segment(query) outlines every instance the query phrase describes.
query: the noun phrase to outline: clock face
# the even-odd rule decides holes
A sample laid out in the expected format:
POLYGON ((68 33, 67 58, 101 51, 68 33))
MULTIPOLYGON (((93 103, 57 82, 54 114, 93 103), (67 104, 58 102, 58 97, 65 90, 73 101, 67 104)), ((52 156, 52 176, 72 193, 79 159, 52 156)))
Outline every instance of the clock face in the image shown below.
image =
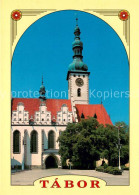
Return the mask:
POLYGON ((83 86, 84 82, 83 79, 79 78, 77 78, 75 82, 76 82, 76 85, 80 87, 83 86))

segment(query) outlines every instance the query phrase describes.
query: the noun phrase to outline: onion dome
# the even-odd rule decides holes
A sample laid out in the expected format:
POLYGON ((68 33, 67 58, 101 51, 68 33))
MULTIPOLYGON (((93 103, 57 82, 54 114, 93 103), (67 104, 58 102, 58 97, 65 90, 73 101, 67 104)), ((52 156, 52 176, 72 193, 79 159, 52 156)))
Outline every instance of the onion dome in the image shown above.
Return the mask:
POLYGON ((87 65, 80 59, 78 58, 76 59, 73 60, 73 61, 69 66, 68 70, 71 71, 87 71, 88 69, 87 65))
POLYGON ((72 48, 79 47, 83 48, 83 44, 80 40, 76 39, 75 40, 72 44, 72 48))
POLYGON ((78 25, 78 18, 76 18, 76 26, 74 30, 75 39, 72 44, 72 48, 74 53, 73 57, 73 61, 69 66, 68 70, 71 71, 87 71, 88 69, 87 65, 84 63, 82 59, 83 59, 82 52, 83 48, 83 44, 81 40, 80 39, 80 33, 81 35, 80 29, 78 25))
POLYGON ((40 91, 45 90, 45 86, 43 85, 40 86, 40 91))

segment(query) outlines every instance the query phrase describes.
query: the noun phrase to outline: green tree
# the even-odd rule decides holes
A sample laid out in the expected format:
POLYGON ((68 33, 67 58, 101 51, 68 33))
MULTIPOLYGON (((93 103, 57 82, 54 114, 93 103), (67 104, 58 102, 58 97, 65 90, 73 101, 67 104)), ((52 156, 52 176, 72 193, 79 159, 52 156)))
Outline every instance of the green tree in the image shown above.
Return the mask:
MULTIPOLYGON (((97 120, 94 118, 87 118, 89 119, 84 119, 80 122, 76 124, 75 123, 69 124, 67 126, 66 130, 60 135, 59 140, 60 148, 59 152, 61 156, 63 168, 64 167, 66 166, 66 160, 69 159, 73 164, 75 168, 86 169, 93 169, 95 166, 95 161, 100 159, 101 158, 105 159, 104 158, 108 159, 109 163, 109 165, 116 166, 118 165, 118 148, 116 147, 118 143, 118 132, 116 127, 112 125, 108 125, 104 126, 99 124, 97 120)), ((124 123, 119 122, 115 124, 123 126, 120 130, 120 137, 122 146, 121 151, 121 162, 125 164, 127 161, 128 163, 129 156, 128 145, 129 143, 128 138, 129 140, 128 131, 128 126, 124 123)))

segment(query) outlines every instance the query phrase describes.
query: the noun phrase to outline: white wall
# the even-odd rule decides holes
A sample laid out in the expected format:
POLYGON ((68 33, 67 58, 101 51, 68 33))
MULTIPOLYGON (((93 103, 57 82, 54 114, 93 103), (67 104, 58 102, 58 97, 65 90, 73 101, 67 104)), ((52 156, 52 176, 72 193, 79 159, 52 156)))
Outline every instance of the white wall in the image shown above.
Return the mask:
POLYGON ((26 130, 27 134, 27 146, 25 152, 25 161, 26 165, 41 165, 42 158, 42 131, 44 131, 45 138, 44 139, 44 147, 43 149, 48 149, 48 135, 49 131, 53 130, 55 134, 55 149, 59 149, 59 143, 57 142, 58 136, 59 138, 59 133, 60 131, 64 131, 66 128, 66 126, 33 126, 35 127, 29 126, 12 126, 11 141, 11 159, 15 158, 14 159, 14 162, 19 165, 20 164, 22 164, 22 162, 24 155, 23 140, 25 133, 26 130), (31 132, 34 130, 36 130, 38 134, 38 150, 37 154, 30 153, 30 140, 31 132), (17 130, 19 131, 21 136, 20 143, 20 153, 18 154, 14 154, 13 151, 13 133, 16 129, 17 130))
POLYGON ((73 98, 75 102, 75 104, 88 104, 89 102, 89 91, 88 91, 89 89, 88 74, 84 73, 70 73, 68 82, 69 88, 68 92, 69 91, 68 97, 70 100, 73 96, 73 98), (76 79, 78 78, 82 78, 84 82, 84 85, 80 87, 76 85, 76 79), (81 90, 81 97, 78 97, 77 94, 77 89, 80 88, 81 90))

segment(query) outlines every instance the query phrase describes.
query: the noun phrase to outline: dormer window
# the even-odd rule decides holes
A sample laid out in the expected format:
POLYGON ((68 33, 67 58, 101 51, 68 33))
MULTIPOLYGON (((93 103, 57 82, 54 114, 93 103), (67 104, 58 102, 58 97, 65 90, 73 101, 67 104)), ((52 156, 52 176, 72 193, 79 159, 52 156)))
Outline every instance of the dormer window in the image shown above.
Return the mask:
POLYGON ((97 119, 97 116, 95 112, 94 117, 95 118, 97 119))
POLYGON ((85 118, 83 112, 81 115, 81 118, 85 118))
POLYGON ((23 111, 19 111, 19 114, 23 113, 21 112, 23 111))
POLYGON ((44 111, 41 112, 44 113, 44 111))

